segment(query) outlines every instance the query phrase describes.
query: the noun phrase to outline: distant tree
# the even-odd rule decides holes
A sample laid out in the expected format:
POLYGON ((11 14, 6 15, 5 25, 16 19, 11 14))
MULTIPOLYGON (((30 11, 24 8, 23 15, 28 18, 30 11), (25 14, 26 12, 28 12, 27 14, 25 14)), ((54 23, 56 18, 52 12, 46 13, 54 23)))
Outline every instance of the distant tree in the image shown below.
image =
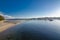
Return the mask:
POLYGON ((0 21, 4 20, 4 17, 0 15, 0 21))

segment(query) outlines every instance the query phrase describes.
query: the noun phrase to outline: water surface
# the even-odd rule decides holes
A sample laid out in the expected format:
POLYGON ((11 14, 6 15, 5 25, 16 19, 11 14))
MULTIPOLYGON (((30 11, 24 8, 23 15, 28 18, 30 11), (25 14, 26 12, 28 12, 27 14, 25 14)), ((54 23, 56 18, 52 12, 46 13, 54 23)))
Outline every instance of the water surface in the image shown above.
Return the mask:
POLYGON ((31 21, 24 22, 24 23, 20 25, 21 24, 17 25, 15 29, 17 30, 15 36, 16 40, 60 40, 60 21, 57 20, 51 21, 38 20, 33 21, 35 20, 31 21))

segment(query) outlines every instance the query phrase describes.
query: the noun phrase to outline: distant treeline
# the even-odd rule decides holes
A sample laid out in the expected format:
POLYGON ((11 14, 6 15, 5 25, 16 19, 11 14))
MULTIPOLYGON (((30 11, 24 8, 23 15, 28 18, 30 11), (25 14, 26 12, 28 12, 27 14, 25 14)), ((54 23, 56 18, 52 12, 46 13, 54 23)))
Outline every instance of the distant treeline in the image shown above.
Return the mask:
POLYGON ((5 18, 4 17, 0 15, 0 21, 4 20, 5 18))
POLYGON ((55 19, 60 20, 60 17, 42 17, 40 18, 26 18, 20 19, 22 18, 16 19, 5 19, 8 20, 52 20, 50 19, 54 20, 55 19))

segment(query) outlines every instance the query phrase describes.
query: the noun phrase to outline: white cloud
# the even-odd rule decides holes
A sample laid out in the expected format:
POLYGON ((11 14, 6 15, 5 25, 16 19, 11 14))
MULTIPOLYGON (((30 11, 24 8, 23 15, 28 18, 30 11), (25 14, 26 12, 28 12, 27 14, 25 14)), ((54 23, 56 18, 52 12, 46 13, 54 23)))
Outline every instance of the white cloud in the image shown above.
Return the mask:
POLYGON ((4 15, 4 13, 2 12, 0 12, 0 16, 1 14, 4 18, 5 16, 5 19, 9 19, 16 18, 8 15, 4 15))

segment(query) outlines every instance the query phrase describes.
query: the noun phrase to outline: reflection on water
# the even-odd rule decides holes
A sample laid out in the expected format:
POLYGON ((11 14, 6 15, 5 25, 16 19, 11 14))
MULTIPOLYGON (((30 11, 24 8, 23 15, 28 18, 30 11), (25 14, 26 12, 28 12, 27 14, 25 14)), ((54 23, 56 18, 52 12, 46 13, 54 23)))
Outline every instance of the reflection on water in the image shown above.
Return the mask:
POLYGON ((26 22, 21 25, 17 25, 17 26, 16 30, 17 29, 15 36, 16 40, 60 40, 60 24, 59 26, 60 22, 60 21, 30 21, 26 22))
MULTIPOLYGON (((14 27, 7 29, 5 34, 10 33, 12 33, 7 36, 7 40, 60 40, 60 21, 58 20, 51 21, 45 20, 46 21, 42 20, 34 20, 30 21, 27 21, 21 24, 17 25, 14 27)), ((3 33, 4 33, 4 32, 3 31, 3 33)))

